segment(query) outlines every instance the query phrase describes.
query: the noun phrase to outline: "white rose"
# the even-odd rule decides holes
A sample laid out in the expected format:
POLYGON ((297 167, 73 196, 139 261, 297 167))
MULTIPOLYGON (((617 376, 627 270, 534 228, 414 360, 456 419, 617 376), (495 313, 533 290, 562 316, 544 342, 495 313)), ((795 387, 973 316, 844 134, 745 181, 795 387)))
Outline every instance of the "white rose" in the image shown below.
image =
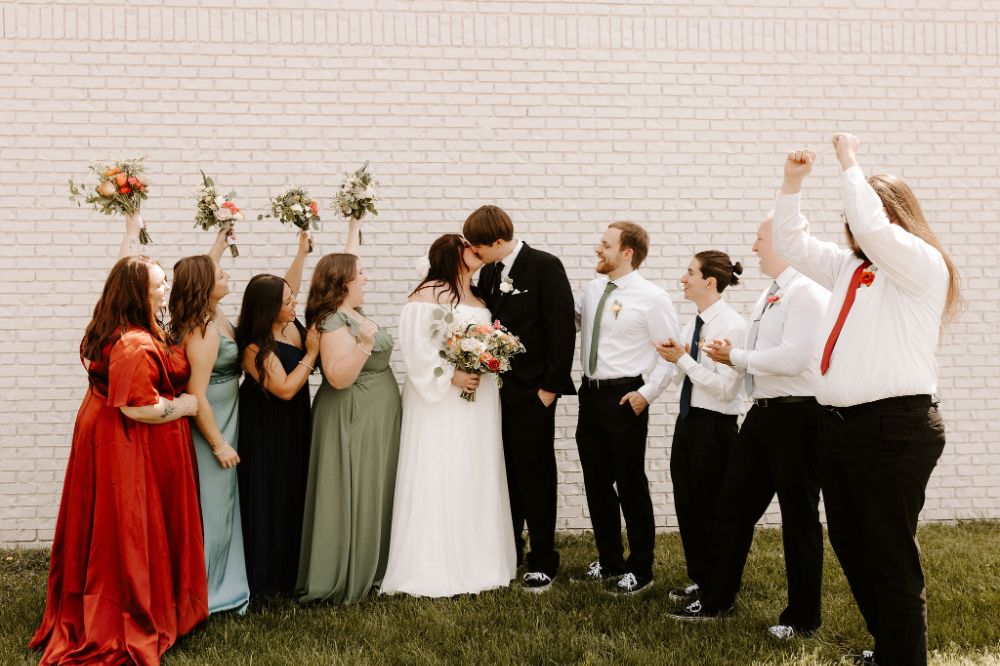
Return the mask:
POLYGON ((304 212, 304 208, 299 204, 295 202, 290 208, 292 211, 299 214, 304 212))
POLYGON ((505 294, 510 294, 513 290, 513 286, 512 282, 506 281, 502 281, 499 287, 500 291, 505 294))
POLYGON ((467 338, 462 340, 460 345, 462 350, 466 352, 473 352, 482 353, 478 351, 480 345, 475 339, 467 338))
POLYGON ((232 211, 228 208, 219 208, 214 214, 217 220, 225 222, 231 220, 233 216, 232 211))
POLYGON ((224 197, 220 195, 215 197, 215 204, 217 207, 221 207, 225 202, 225 197, 224 197))

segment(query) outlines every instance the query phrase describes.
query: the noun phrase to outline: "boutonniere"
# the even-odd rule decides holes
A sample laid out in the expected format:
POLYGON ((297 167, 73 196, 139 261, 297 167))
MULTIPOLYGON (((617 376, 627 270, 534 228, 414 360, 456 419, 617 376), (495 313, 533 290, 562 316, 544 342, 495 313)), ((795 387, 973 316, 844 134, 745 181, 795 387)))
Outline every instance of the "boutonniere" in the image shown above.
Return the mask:
POLYGON ((872 265, 867 269, 862 272, 860 279, 860 283, 866 287, 868 287, 872 285, 875 279, 875 274, 878 270, 876 266, 872 265))
POLYGON ((768 309, 779 303, 781 299, 781 294, 773 294, 768 296, 767 297, 767 307, 768 309))
POLYGON ((499 289, 501 293, 508 294, 514 292, 513 281, 509 276, 502 279, 499 289))
POLYGON ((614 300, 610 309, 610 310, 616 320, 617 320, 620 313, 623 307, 621 302, 617 300, 614 300))

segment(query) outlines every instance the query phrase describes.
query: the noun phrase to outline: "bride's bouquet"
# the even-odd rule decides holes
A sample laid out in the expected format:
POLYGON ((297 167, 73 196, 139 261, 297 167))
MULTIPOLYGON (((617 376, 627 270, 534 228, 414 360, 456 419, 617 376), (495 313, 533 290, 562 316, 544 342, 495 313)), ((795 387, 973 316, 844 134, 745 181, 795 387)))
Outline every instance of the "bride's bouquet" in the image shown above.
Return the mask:
POLYGON ((235 190, 223 196, 218 194, 213 179, 205 175, 202 170, 203 183, 195 189, 196 202, 195 226, 207 231, 212 228, 227 229, 226 240, 233 258, 240 255, 237 247, 231 238, 234 222, 245 220, 243 214, 232 200, 236 195, 235 190))
MULTIPOLYGON (((140 157, 107 163, 92 163, 89 168, 98 181, 93 187, 69 180, 70 198, 80 206, 84 202, 92 206, 94 210, 106 215, 122 214, 126 216, 138 213, 142 202, 147 196, 148 181, 143 175, 146 170, 143 161, 144 157, 140 157)), ((143 221, 139 239, 141 244, 146 245, 152 242, 143 221)))
POLYGON ((267 218, 276 218, 282 223, 291 224, 309 233, 309 251, 312 252, 313 246, 310 228, 317 229, 320 219, 317 202, 303 189, 292 186, 286 186, 278 195, 270 199, 271 207, 271 214, 258 215, 258 221, 267 218))
MULTIPOLYGON (((367 171, 368 165, 367 160, 359 169, 352 174, 345 174, 345 179, 331 205, 335 209, 346 219, 352 219, 361 220, 368 212, 377 217, 378 213, 375 204, 378 199, 378 184, 373 179, 372 175, 367 171)), ((359 231, 359 245, 363 243, 359 231)))
MULTIPOLYGON (((492 325, 474 322, 456 322, 453 313, 442 308, 434 313, 438 329, 444 336, 442 348, 439 352, 440 357, 460 371, 472 374, 495 374, 498 386, 502 386, 502 373, 511 369, 510 357, 525 351, 524 345, 497 320, 492 325)), ((470 402, 475 402, 475 393, 463 390, 460 397, 470 402)), ((435 376, 440 376, 445 370, 439 366, 435 371, 435 376)))

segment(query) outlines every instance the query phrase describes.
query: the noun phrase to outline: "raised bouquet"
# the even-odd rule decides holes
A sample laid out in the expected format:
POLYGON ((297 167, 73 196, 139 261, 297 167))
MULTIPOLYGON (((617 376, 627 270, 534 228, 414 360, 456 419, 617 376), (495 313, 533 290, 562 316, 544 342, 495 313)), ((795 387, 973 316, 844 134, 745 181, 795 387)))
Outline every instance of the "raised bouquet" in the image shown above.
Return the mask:
POLYGON ((224 196, 218 194, 214 181, 202 171, 203 183, 196 188, 195 195, 197 199, 195 219, 195 226, 207 231, 215 227, 227 230, 226 240, 233 258, 239 256, 238 248, 232 240, 233 227, 235 222, 244 220, 243 214, 233 201, 236 195, 234 190, 224 196))
MULTIPOLYGON (((345 174, 345 179, 331 205, 335 209, 345 218, 360 220, 368 213, 377 216, 378 214, 375 204, 378 199, 378 185, 367 170, 369 162, 365 162, 359 169, 352 174, 345 174)), ((363 243, 359 231, 359 245, 363 243)))
POLYGON ((267 218, 276 218, 282 223, 291 224, 309 233, 309 251, 312 252, 313 248, 312 237, 310 229, 318 229, 318 223, 320 219, 317 202, 303 189, 292 186, 286 186, 278 195, 270 199, 271 213, 258 215, 258 221, 267 218))
MULTIPOLYGON (((443 335, 443 342, 439 356, 460 371, 472 374, 495 374, 498 386, 502 386, 502 373, 511 369, 511 357, 526 350, 518 338, 502 326, 498 320, 491 325, 477 322, 456 322, 453 312, 442 308, 434 312, 435 326, 434 333, 443 335)), ((470 402, 475 402, 475 393, 462 390, 461 397, 470 402)), ((435 376, 440 376, 445 370, 439 366, 435 371, 435 376)))
MULTIPOLYGON (((121 214, 126 216, 136 214, 140 211, 141 202, 147 198, 148 181, 144 175, 146 171, 142 156, 109 163, 92 163, 89 168, 92 173, 97 179, 97 185, 77 184, 70 178, 69 185, 71 197, 80 206, 85 202, 101 213, 107 215, 121 214)), ((145 224, 143 221, 139 239, 141 244, 146 245, 152 242, 145 224)))

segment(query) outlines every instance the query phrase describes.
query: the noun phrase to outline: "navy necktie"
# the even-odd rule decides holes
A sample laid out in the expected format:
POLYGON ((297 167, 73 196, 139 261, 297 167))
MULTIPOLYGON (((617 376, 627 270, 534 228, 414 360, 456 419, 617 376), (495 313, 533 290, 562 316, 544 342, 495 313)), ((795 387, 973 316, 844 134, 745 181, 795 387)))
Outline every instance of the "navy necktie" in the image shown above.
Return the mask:
MULTIPOLYGON (((693 386, 691 380, 687 377, 685 377, 682 387, 679 412, 682 417, 686 417, 690 411, 691 405, 691 398, 693 386)), ((701 329, 704 322, 700 316, 697 316, 690 346, 690 355, 697 362, 700 350, 698 344, 700 340, 701 329)))

